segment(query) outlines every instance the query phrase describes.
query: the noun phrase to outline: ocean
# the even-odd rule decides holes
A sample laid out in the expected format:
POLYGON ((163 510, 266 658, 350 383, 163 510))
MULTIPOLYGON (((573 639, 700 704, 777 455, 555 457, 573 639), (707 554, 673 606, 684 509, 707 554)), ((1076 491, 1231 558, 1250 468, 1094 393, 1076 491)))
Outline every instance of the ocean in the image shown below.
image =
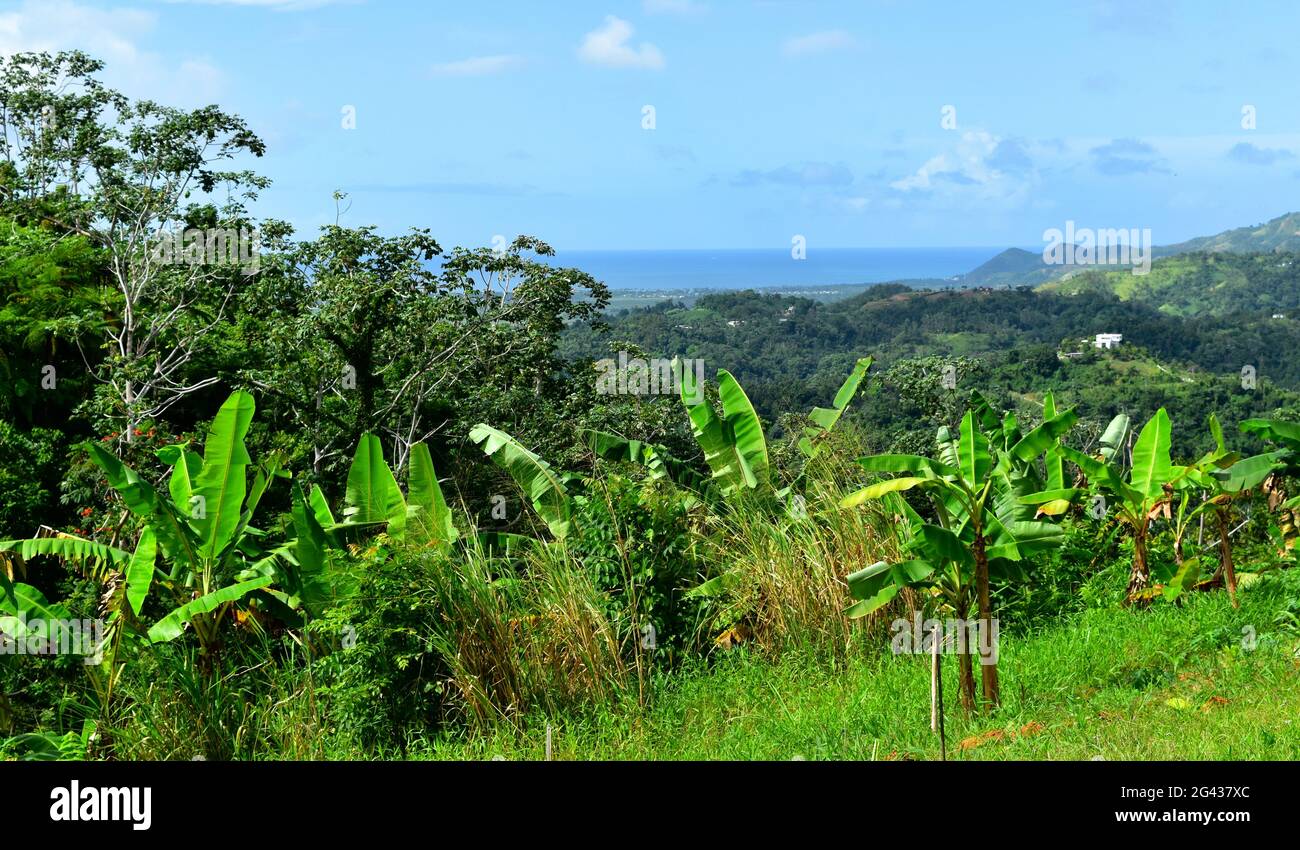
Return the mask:
POLYGON ((765 287, 841 286, 903 280, 942 279, 968 273, 1000 252, 1003 248, 916 248, 808 249, 806 259, 794 260, 789 250, 557 250, 556 255, 546 261, 554 265, 582 269, 615 290, 653 290, 738 289, 765 287))

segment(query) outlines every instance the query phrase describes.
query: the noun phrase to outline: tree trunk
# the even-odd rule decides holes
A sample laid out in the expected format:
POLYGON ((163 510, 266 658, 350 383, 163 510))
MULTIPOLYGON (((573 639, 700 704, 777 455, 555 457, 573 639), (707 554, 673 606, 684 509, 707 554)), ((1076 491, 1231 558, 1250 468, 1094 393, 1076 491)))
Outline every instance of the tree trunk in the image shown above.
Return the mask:
POLYGON ((973 658, 971 652, 967 651, 958 655, 960 676, 961 700, 963 710, 968 714, 974 713, 976 709, 976 689, 973 668, 973 658))
POLYGON ((1233 608, 1239 608, 1239 603, 1236 596, 1236 579, 1230 539, 1230 526, 1227 509, 1223 507, 1217 507, 1215 512, 1218 522, 1220 538, 1219 542, 1220 556, 1220 568, 1224 574, 1226 584, 1233 608))
POLYGON ((1000 702, 998 673, 992 647, 987 645, 991 642, 981 638, 987 631, 992 632, 992 617, 989 582, 988 563, 985 540, 981 531, 976 531, 974 550, 976 566, 976 581, 979 611, 981 670, 982 696, 987 707, 997 707, 1000 702))
POLYGON ((1146 527, 1135 528, 1134 537, 1134 554, 1132 568, 1127 593, 1127 599, 1130 604, 1140 604, 1139 594, 1148 588, 1149 580, 1149 572, 1147 560, 1146 535, 1146 527))
MULTIPOLYGON (((958 653, 960 696, 962 708, 968 715, 974 713, 976 706, 976 692, 973 668, 972 648, 969 639, 969 631, 959 637, 958 653)), ((964 625, 969 613, 968 607, 964 602, 957 612, 958 622, 964 625)))

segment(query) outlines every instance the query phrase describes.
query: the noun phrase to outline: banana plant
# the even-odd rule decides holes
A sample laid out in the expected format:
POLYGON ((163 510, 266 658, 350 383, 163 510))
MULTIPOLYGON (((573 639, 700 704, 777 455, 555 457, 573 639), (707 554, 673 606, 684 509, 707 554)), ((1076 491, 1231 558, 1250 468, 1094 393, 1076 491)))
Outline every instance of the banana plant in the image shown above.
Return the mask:
POLYGON ((390 538, 420 546, 431 546, 446 552, 459 536, 450 510, 441 491, 428 446, 421 442, 412 445, 409 456, 408 492, 404 495, 391 468, 385 460, 381 441, 373 434, 363 433, 347 476, 343 522, 335 524, 327 509, 323 515, 318 508, 326 503, 318 488, 313 489, 312 504, 316 505, 317 520, 326 519, 323 528, 337 530, 358 527, 384 530, 390 538))
POLYGON ((0 543, 0 551, 15 551, 24 559, 44 555, 57 557, 101 578, 112 570, 124 574, 121 594, 113 595, 108 627, 116 636, 123 605, 139 620, 151 594, 170 601, 174 608, 146 629, 150 643, 172 641, 190 628, 205 652, 213 652, 220 642, 220 626, 230 611, 251 596, 311 612, 342 592, 329 558, 342 547, 342 535, 356 528, 367 529, 383 521, 390 535, 436 546, 448 546, 456 533, 438 487, 426 445, 412 447, 412 504, 408 507, 373 435, 363 435, 349 475, 345 522, 336 522, 318 486, 308 496, 295 484, 291 494, 291 535, 274 546, 252 522, 261 500, 274 479, 287 477, 274 454, 255 466, 244 442, 256 408, 252 395, 236 390, 221 407, 209 428, 201 455, 182 445, 163 446, 156 454, 170 470, 165 494, 99 444, 89 445, 91 457, 142 527, 133 553, 69 534, 0 543))
POLYGON ((727 370, 719 370, 717 374, 722 411, 721 416, 716 412, 690 370, 684 368, 680 360, 675 358, 672 367, 678 382, 681 399, 690 419, 693 434, 703 453, 714 484, 725 499, 746 491, 768 494, 772 489, 769 474, 770 461, 761 421, 741 386, 727 370))
MULTIPOLYGON (((895 563, 877 562, 848 576, 846 580, 852 597, 856 600, 844 613, 851 618, 859 618, 874 612, 893 599, 906 586, 923 595, 924 607, 938 614, 945 613, 964 623, 976 601, 971 562, 944 545, 936 533, 925 531, 926 522, 898 492, 888 492, 879 497, 886 510, 898 518, 897 527, 905 553, 916 556, 895 563)), ((976 688, 969 645, 959 647, 958 667, 960 684, 959 693, 963 707, 968 713, 976 710, 976 688)), ((950 520, 949 516, 939 516, 937 523, 944 528, 950 520)), ((959 639, 966 642, 970 636, 966 632, 959 639)))
POLYGON ((651 480, 667 480, 686 491, 700 501, 711 504, 718 502, 720 497, 710 478, 701 474, 687 463, 676 458, 663 446, 631 439, 593 429, 587 429, 582 432, 583 441, 594 454, 607 460, 637 464, 645 468, 651 480))
MULTIPOLYGON (((859 458, 859 465, 871 472, 900 473, 901 477, 879 481, 845 497, 840 504, 848 509, 891 494, 919 488, 929 494, 936 521, 922 521, 913 511, 907 514, 914 535, 908 551, 916 557, 894 564, 878 563, 848 576, 849 591, 860 602, 849 609, 850 616, 862 616, 888 602, 904 587, 929 587, 940 592, 973 592, 982 628, 989 629, 993 621, 990 580, 1026 580, 1025 561, 1031 554, 1059 545, 1062 532, 1053 522, 1034 519, 1034 511, 1020 500, 1017 466, 1034 462, 1078 421, 1073 409, 1056 415, 1009 444, 991 439, 977 424, 977 411, 968 409, 955 435, 945 426, 937 432, 937 459, 912 455, 886 454, 859 458)), ((1000 702, 996 659, 986 641, 980 641, 982 698, 990 707, 1000 702)), ((963 673, 963 705, 974 706, 973 677, 963 673)), ((973 601, 954 597, 960 611, 973 601)))
POLYGON ((833 429, 855 396, 873 363, 873 357, 865 357, 857 360, 854 367, 837 392, 830 408, 814 407, 809 414, 810 425, 804 428, 804 434, 798 444, 799 450, 810 459, 817 457, 825 446, 825 438, 833 429))
POLYGON ((1264 487, 1268 493, 1270 510, 1276 510, 1279 515, 1274 534, 1283 553, 1293 549, 1300 538, 1300 494, 1288 499, 1285 491, 1276 479, 1280 476, 1294 480, 1300 477, 1300 424, 1276 419, 1250 419, 1241 422, 1239 426, 1243 432, 1253 434, 1272 443, 1284 452, 1283 463, 1272 478, 1266 480, 1264 487))
POLYGON ((220 624, 233 605, 253 591, 271 585, 275 576, 250 569, 262 553, 261 532, 251 526, 253 515, 271 480, 281 474, 274 460, 256 469, 250 486, 248 471, 253 464, 243 442, 256 407, 250 394, 237 390, 223 404, 210 426, 202 456, 175 445, 159 450, 160 459, 171 465, 167 496, 158 492, 150 482, 98 443, 89 445, 91 459, 99 466, 129 512, 144 524, 133 555, 80 538, 65 537, 33 541, 8 541, 0 546, 18 543, 24 552, 54 555, 81 563, 90 555, 126 567, 125 600, 138 617, 150 592, 159 591, 172 599, 176 607, 147 629, 151 642, 171 641, 190 626, 206 653, 218 645, 220 624), (166 567, 157 566, 159 555, 166 567))
MULTIPOLYGON (((776 491, 770 478, 768 449, 761 422, 739 382, 726 369, 718 372, 719 394, 723 409, 720 417, 707 400, 694 376, 676 359, 672 368, 696 439, 711 473, 705 478, 688 464, 672 456, 664 447, 594 430, 584 432, 584 441, 595 454, 608 460, 638 463, 647 469, 652 479, 668 479, 707 504, 722 504, 742 493, 755 493, 763 497, 785 498, 792 488, 788 486, 776 491)), ((873 362, 871 357, 860 358, 837 392, 830 408, 814 407, 797 447, 809 460, 821 454, 827 435, 832 431, 855 396, 873 362)))
POLYGON ((1240 607, 1236 595, 1237 581, 1231 543, 1230 506, 1244 494, 1257 487, 1285 463, 1287 452, 1283 450, 1242 458, 1239 453, 1227 449, 1221 425, 1213 412, 1209 417, 1209 426, 1216 447, 1189 466, 1180 486, 1182 492, 1176 521, 1175 544, 1177 572, 1166 584, 1164 596, 1171 600, 1195 586, 1201 572, 1201 557, 1184 558, 1183 539, 1192 522, 1207 515, 1213 518, 1218 535, 1219 564, 1217 570, 1206 584, 1216 584, 1221 578, 1227 588, 1233 607, 1240 607), (1193 490, 1205 494, 1200 503, 1189 510, 1193 490))
MULTIPOLYGON (((1098 456, 1091 456, 1063 444, 1060 450, 1064 457, 1077 465, 1086 477, 1091 488, 1111 496, 1120 522, 1130 530, 1134 544, 1134 555, 1127 592, 1130 603, 1149 599, 1151 572, 1148 560, 1148 544, 1152 520, 1167 513, 1173 498, 1173 490, 1187 474, 1187 468, 1174 465, 1171 458, 1171 423, 1166 410, 1162 407, 1144 426, 1132 448, 1132 462, 1126 479, 1122 468, 1124 436, 1127 432, 1127 422, 1118 417, 1110 425, 1098 456)), ((1089 490, 1081 487, 1029 494, 1021 500, 1028 504, 1052 504, 1064 500, 1074 501, 1088 494, 1089 490)))

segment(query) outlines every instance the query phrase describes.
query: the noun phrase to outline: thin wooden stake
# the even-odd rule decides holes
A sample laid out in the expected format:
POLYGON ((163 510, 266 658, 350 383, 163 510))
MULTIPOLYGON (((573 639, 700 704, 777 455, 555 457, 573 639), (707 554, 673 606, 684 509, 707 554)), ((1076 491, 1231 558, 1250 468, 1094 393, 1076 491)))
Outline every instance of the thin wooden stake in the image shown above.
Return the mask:
POLYGON ((946 762, 946 739, 943 712, 943 695, 941 669, 940 636, 939 628, 936 624, 934 632, 933 661, 933 701, 941 745, 941 760, 946 762))
POLYGON ((545 754, 545 760, 548 762, 552 760, 552 728, 550 723, 548 722, 546 731, 545 754))
POLYGON ((938 696, 940 669, 939 655, 936 647, 932 645, 932 666, 931 689, 931 732, 938 732, 939 717, 938 696))

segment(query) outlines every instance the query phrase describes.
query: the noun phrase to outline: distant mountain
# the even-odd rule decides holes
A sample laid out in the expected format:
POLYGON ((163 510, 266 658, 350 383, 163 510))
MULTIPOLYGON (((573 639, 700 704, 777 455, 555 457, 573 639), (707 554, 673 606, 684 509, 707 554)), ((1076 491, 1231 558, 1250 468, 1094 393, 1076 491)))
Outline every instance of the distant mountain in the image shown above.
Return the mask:
POLYGON ((1248 253, 1278 251, 1300 251, 1300 212, 1292 212, 1258 225, 1233 229, 1212 236, 1200 237, 1176 244, 1158 247, 1154 252, 1156 257, 1195 252, 1217 252, 1248 253))
POLYGON ((965 275, 963 279, 965 283, 979 285, 1022 284, 1037 284, 1053 277, 1058 267, 1045 264, 1040 253, 1035 253, 1017 248, 1009 248, 965 275))
MULTIPOLYGON (((1262 224, 1225 231, 1215 235, 1196 238, 1180 243, 1155 247, 1151 252, 1154 258, 1193 254, 1257 254, 1274 252, 1300 252, 1300 211, 1280 216, 1262 224)), ((1123 274, 1132 277, 1129 267, 1047 264, 1040 254, 1016 248, 1010 248, 963 276, 963 282, 969 285, 993 286, 1020 285, 1037 286, 1082 275, 1123 274)), ((1116 290, 1123 298, 1132 286, 1120 285, 1116 290)), ((1154 280, 1139 289, 1153 290, 1154 280)), ((1182 269, 1198 268, 1202 263, 1196 262, 1182 269)), ((1066 289, 1078 290, 1078 286, 1096 285, 1096 281, 1066 289)), ((1182 299, 1190 304, 1198 299, 1193 297, 1182 299)), ((1264 261, 1257 269, 1265 269, 1269 265, 1264 261)))

